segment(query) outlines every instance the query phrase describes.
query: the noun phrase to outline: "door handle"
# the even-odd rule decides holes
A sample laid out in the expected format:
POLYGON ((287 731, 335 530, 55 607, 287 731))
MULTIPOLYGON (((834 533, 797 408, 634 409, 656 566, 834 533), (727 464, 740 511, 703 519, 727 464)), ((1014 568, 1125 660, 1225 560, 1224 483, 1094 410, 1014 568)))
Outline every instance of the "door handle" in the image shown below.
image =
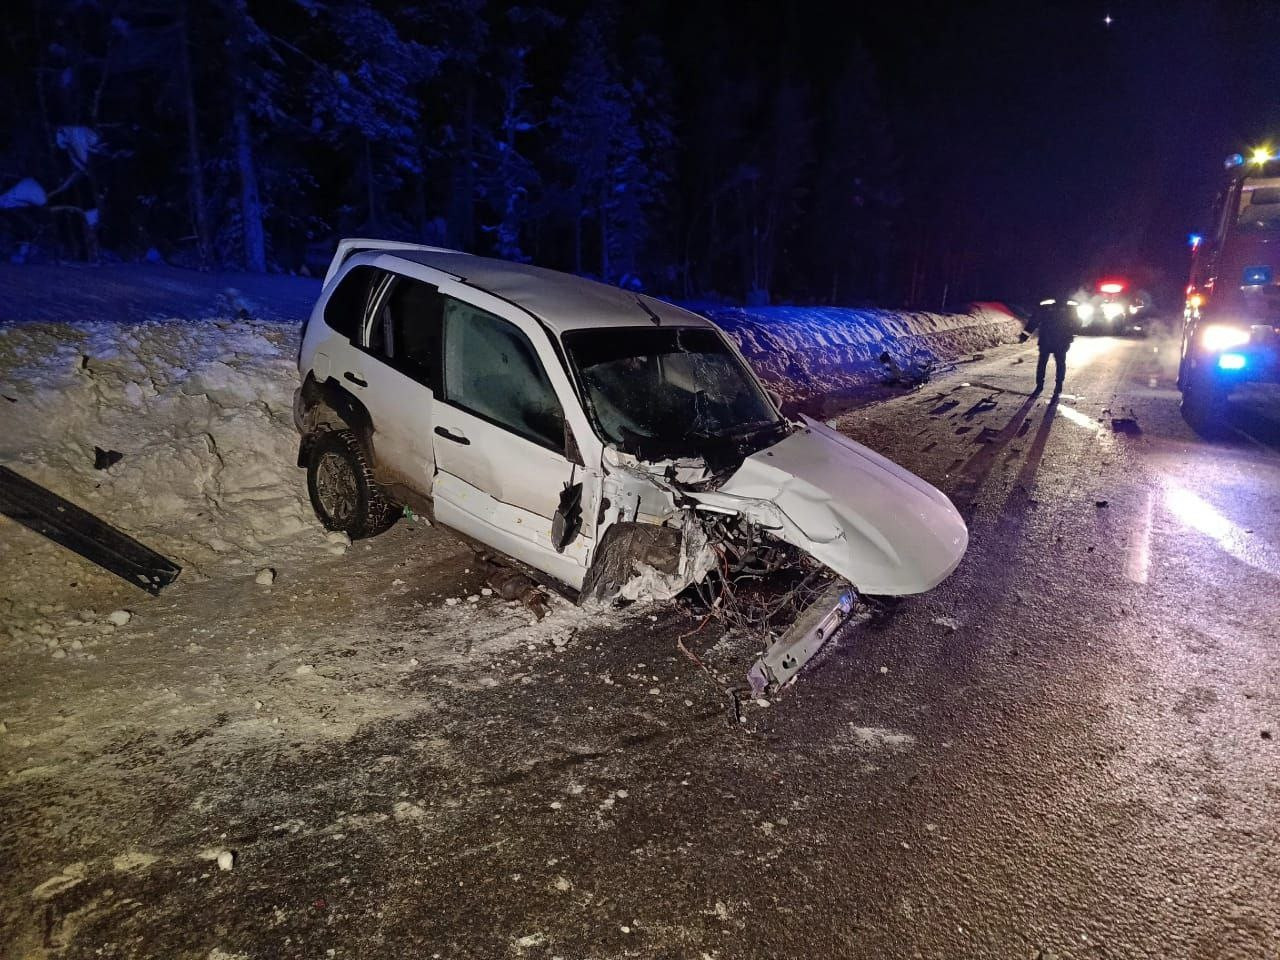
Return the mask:
POLYGON ((349 371, 344 372, 344 378, 355 385, 362 387, 367 387, 367 381, 362 378, 358 375, 349 371))
POLYGON ((469 445, 470 441, 466 436, 460 433, 454 433, 441 426, 435 426, 434 431, 437 435, 454 442, 463 445, 469 445))

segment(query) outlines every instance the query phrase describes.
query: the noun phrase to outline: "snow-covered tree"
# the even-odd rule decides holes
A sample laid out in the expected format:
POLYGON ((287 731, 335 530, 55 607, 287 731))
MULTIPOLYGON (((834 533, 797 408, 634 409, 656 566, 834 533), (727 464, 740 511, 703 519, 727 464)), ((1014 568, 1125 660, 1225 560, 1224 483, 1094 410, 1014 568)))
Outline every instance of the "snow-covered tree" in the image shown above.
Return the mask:
POLYGON ((816 269, 812 284, 832 303, 848 302, 851 298, 883 296, 887 291, 887 255, 891 249, 893 220, 899 201, 896 183, 896 159, 891 135, 883 111, 874 67, 866 48, 856 42, 851 45, 838 78, 828 91, 817 167, 814 179, 816 193, 807 224, 809 259, 816 269))
POLYGON ((383 198, 424 173, 418 135, 421 122, 422 85, 437 72, 443 55, 437 49, 404 36, 394 21, 368 0, 304 1, 312 23, 292 51, 305 60, 308 80, 303 97, 311 134, 341 157, 354 160, 353 181, 362 185, 365 210, 364 225, 375 226, 386 221, 383 198))
MULTIPOLYGON (((610 281, 634 281, 641 254, 650 234, 650 212, 660 196, 666 152, 670 144, 670 128, 656 89, 639 80, 628 85, 613 52, 614 17, 610 8, 604 5, 590 10, 578 24, 574 45, 575 52, 553 108, 553 125, 556 135, 554 152, 566 173, 565 199, 572 228, 574 267, 580 272, 586 271, 587 226, 594 226, 598 276, 610 281)), ((655 76, 651 53, 650 74, 655 76)))
POLYGON ((812 126, 807 90, 796 84, 780 84, 762 105, 766 111, 766 122, 756 128, 759 132, 750 144, 742 162, 730 176, 732 207, 736 214, 736 230, 741 253, 739 265, 745 297, 752 303, 769 303, 776 270, 784 243, 795 228, 806 189, 806 174, 813 159, 812 126))
POLYGON ((522 238, 537 202, 543 179, 536 164, 524 152, 531 135, 540 125, 530 102, 531 83, 528 70, 528 60, 536 40, 559 25, 559 19, 538 7, 516 7, 506 11, 505 26, 510 34, 494 54, 490 80, 497 92, 497 102, 492 121, 479 128, 477 194, 487 209, 488 219, 481 229, 491 236, 494 252, 505 259, 526 260, 522 238))

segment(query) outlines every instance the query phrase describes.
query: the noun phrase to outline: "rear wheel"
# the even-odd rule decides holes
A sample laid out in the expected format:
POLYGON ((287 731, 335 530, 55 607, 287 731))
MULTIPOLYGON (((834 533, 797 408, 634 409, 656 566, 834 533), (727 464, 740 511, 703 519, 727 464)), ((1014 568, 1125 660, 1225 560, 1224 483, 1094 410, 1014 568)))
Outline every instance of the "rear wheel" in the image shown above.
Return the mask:
POLYGON ((1210 374, 1205 373, 1203 368, 1185 368, 1181 378, 1182 396, 1181 411, 1185 421, 1199 434, 1206 437, 1220 436, 1225 432, 1228 407, 1228 390, 1210 374))
POLYGON ((308 490, 312 506, 318 518, 327 530, 345 532, 354 540, 372 536, 382 532, 393 524, 397 516, 395 505, 375 481, 360 439, 353 432, 344 430, 325 433, 311 445, 307 474, 308 490))

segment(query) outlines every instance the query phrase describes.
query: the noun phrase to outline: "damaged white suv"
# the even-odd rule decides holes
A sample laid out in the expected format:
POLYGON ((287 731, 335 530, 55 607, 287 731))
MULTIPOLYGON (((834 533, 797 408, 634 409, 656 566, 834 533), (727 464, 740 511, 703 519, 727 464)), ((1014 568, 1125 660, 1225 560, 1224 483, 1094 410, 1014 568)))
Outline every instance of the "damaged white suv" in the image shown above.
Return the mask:
POLYGON ((890 461, 813 420, 787 421, 727 336, 706 319, 666 302, 554 271, 419 245, 348 239, 340 244, 302 339, 295 416, 312 504, 325 527, 362 538, 383 531, 407 506, 590 597, 671 597, 695 584, 720 607, 783 570, 804 584, 798 623, 758 667, 757 685, 785 683, 848 613, 856 595, 907 595, 929 590, 955 570, 967 547, 967 526, 944 494, 890 461))

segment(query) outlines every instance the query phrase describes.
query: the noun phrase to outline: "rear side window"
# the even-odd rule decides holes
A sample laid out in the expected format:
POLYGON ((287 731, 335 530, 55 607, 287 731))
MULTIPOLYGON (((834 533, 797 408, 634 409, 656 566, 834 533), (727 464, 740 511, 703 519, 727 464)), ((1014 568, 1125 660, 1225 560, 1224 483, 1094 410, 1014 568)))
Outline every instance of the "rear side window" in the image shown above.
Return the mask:
POLYGON ((389 289, 381 296, 370 326, 369 349, 395 368, 437 392, 440 381, 441 335, 445 299, 434 286, 412 278, 397 276, 391 280, 389 289))
POLYGON ((451 298, 445 298, 444 316, 445 328, 444 375, 448 401, 533 442, 557 451, 563 451, 565 431, 563 410, 531 343, 518 328, 496 316, 451 298))
POLYGON ((384 272, 370 266, 356 266, 346 273, 328 299, 324 311, 324 321, 331 329, 352 340, 356 339, 367 307, 370 288, 375 278, 384 272))

